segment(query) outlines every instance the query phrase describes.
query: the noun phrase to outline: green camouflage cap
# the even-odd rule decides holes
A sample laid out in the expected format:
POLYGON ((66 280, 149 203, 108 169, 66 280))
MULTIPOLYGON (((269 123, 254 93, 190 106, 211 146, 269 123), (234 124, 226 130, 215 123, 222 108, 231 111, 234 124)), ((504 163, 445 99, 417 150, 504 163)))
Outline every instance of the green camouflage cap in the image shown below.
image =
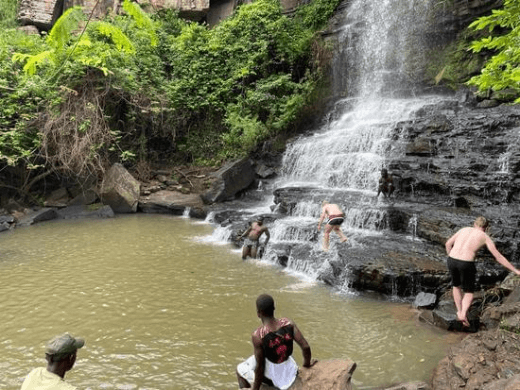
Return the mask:
POLYGON ((85 343, 84 339, 80 338, 73 338, 70 334, 66 333, 55 337, 48 342, 46 346, 46 354, 51 355, 66 355, 74 353, 78 349, 82 348, 85 343))

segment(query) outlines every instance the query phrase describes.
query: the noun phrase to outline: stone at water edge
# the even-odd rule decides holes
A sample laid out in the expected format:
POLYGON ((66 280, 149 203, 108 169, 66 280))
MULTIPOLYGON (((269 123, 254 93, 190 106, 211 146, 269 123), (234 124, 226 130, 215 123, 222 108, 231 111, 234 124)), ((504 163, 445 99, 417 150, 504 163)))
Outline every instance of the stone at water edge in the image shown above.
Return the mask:
MULTIPOLYGON (((319 361, 310 368, 299 367, 298 376, 289 390, 352 390, 352 386, 351 381, 353 372, 356 368, 357 364, 349 359, 335 359, 319 361)), ((260 390, 273 390, 273 387, 262 385, 260 390)))

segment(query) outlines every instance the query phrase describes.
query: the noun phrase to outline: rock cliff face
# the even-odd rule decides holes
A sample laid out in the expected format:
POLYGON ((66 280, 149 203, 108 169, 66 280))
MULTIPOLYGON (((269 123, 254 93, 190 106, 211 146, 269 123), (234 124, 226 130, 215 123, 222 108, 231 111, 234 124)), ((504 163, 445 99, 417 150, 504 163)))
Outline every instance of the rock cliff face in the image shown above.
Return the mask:
MULTIPOLYGON (((85 14, 101 19, 110 13, 118 13, 123 0, 20 0, 18 16, 18 20, 24 25, 34 26, 41 30, 50 30, 55 22, 63 12, 72 7, 77 6, 83 7, 85 14)), ((244 2, 236 0, 217 0, 213 1, 207 0, 152 0, 148 2, 142 2, 141 6, 150 12, 154 12, 161 9, 175 9, 179 11, 179 17, 198 22, 207 22, 210 26, 214 26, 231 15, 237 6, 244 2)), ((300 0, 280 0, 284 12, 290 12, 303 2, 300 0)))

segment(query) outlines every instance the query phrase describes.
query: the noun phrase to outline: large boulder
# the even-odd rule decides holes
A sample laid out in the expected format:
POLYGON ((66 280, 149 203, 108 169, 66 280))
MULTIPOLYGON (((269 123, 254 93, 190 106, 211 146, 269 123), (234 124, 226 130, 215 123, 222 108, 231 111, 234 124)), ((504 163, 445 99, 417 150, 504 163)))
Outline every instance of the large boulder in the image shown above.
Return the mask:
POLYGON ((115 213, 132 213, 137 211, 140 192, 140 184, 121 164, 116 163, 108 170, 103 181, 100 192, 100 196, 103 203, 110 206, 115 213))
MULTIPOLYGON (((289 390, 352 390, 351 380, 353 372, 356 368, 356 363, 350 360, 346 359, 344 360, 330 360, 318 361, 315 365, 310 368, 301 368, 298 373, 298 376, 289 390)), ((273 390, 273 387, 262 385, 261 390, 273 390)))
POLYGON ((219 170, 212 174, 214 180, 210 189, 201 196, 204 203, 210 204, 233 199, 237 193, 249 187, 253 182, 255 178, 255 173, 251 162, 247 157, 239 160, 231 162, 225 165, 219 170))
POLYGON ((193 194, 184 194, 174 191, 161 190, 146 196, 141 197, 139 201, 139 211, 146 213, 157 213, 179 215, 183 215, 188 208, 189 210, 189 216, 195 218, 204 219, 207 213, 204 209, 200 196, 193 194))
POLYGON ((20 0, 19 3, 17 19, 23 25, 34 25, 43 30, 50 30, 55 22, 61 14, 63 4, 63 0, 20 0))

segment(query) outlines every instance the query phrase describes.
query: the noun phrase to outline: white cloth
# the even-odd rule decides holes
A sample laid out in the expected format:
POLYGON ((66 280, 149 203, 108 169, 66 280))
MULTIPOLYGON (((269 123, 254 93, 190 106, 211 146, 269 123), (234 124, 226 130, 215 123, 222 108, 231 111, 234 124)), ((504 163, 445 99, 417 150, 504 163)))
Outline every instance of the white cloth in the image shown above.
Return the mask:
MULTIPOLYGON (((291 355, 285 362, 278 364, 273 363, 266 359, 265 360, 264 376, 270 379, 276 387, 282 390, 288 389, 293 383, 296 378, 298 371, 298 367, 296 362, 291 355)), ((256 365, 256 359, 254 355, 252 355, 244 362, 238 365, 237 369, 238 373, 252 385, 254 381, 254 372, 256 365)))
POLYGON ((22 385, 21 390, 76 390, 77 388, 64 381, 61 377, 55 374, 48 371, 45 367, 41 367, 33 370, 28 374, 22 385))

